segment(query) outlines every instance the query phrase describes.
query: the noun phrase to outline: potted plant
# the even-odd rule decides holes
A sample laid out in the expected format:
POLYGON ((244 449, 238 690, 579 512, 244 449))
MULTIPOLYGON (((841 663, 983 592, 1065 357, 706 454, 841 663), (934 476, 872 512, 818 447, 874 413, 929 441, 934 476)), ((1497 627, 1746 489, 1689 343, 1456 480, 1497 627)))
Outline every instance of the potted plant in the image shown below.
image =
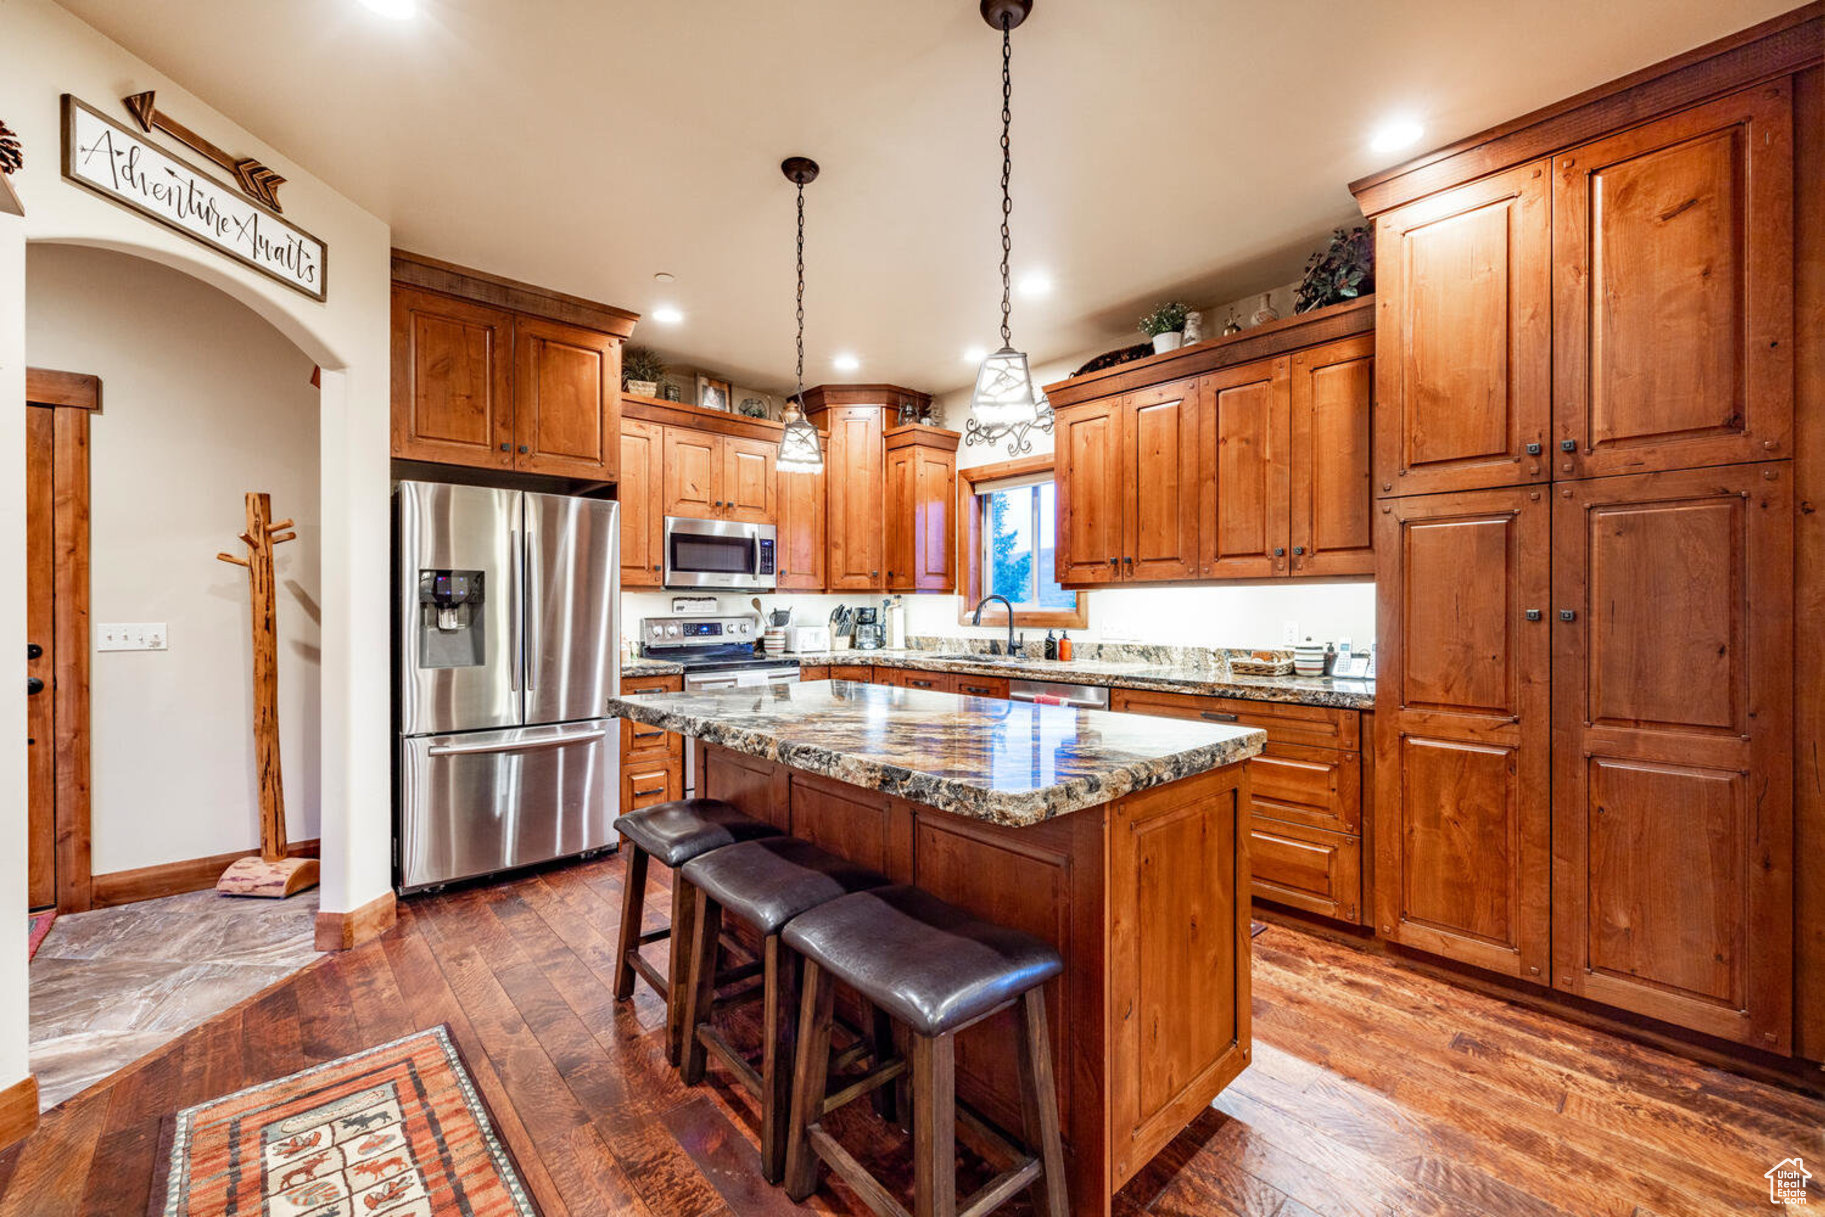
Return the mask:
POLYGON ((1326 248, 1313 254, 1307 265, 1304 277, 1296 292, 1295 312, 1300 313, 1357 298, 1374 291, 1374 247, 1372 234, 1366 226, 1358 226, 1350 230, 1336 229, 1326 248))
POLYGON ((1184 327, 1190 310, 1184 303, 1169 302, 1160 305, 1140 320, 1139 329, 1151 338, 1156 353, 1177 349, 1182 345, 1184 327))
POLYGON ((659 383, 666 371, 666 366, 656 351, 646 347, 630 345, 624 349, 622 358, 623 380, 624 389, 630 394, 652 398, 658 396, 659 383))

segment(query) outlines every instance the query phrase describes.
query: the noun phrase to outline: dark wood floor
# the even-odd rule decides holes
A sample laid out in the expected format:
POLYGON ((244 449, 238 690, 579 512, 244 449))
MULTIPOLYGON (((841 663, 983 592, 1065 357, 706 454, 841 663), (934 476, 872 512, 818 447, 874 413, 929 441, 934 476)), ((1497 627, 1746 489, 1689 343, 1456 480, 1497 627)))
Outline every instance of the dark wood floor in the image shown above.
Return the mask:
MULTIPOLYGON (((1309 1214, 1590 1214, 1653 1217, 1770 1211, 1763 1171, 1797 1153, 1825 1180, 1825 1104, 1443 983, 1278 925, 1255 938, 1256 1063, 1122 1193, 1118 1214, 1301 1216, 1309 1214)), ((659 1004, 645 990, 630 1009, 612 1001, 612 959, 623 866, 612 858, 497 885, 402 903, 400 926, 380 941, 322 961, 48 1113, 36 1135, 0 1156, 0 1215, 146 1214, 161 1126, 178 1108, 439 1022, 450 1024, 546 1217, 604 1214, 699 1215, 803 1212, 759 1179, 753 1102, 722 1083, 687 1090, 662 1063, 659 1004)), ((899 1139, 878 1128, 857 1104, 842 1134, 874 1166, 903 1161, 899 1139)), ((860 1203, 827 1187, 814 1200, 815 1212, 864 1213, 860 1203)))

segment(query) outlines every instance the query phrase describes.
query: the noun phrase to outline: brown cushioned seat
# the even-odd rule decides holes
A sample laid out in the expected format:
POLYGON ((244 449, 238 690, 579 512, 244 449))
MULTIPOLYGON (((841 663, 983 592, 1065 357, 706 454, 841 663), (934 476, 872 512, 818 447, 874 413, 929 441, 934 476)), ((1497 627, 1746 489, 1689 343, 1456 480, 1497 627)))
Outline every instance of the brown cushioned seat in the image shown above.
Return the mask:
POLYGON ((843 896, 802 914, 787 925, 782 940, 921 1035, 938 1036, 974 1021, 1060 973, 1063 964, 1053 947, 1029 934, 983 921, 912 886, 898 885, 843 896))
POLYGON ((668 802, 623 815, 615 821, 615 829, 656 860, 673 869, 705 853, 738 842, 781 835, 777 828, 748 816, 733 805, 718 799, 695 798, 668 802))
POLYGON ((777 934, 791 919, 844 895, 888 885, 889 880, 879 873, 845 860, 802 840, 783 836, 749 841, 710 851, 686 863, 681 872, 685 881, 704 892, 727 912, 765 935, 777 934))

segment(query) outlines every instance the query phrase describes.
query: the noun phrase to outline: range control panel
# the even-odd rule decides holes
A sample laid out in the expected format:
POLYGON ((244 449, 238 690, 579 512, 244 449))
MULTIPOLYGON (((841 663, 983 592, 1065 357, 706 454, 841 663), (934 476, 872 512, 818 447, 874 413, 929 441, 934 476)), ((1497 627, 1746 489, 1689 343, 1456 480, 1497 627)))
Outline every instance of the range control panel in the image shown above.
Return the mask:
POLYGON ((726 645, 732 643, 754 643, 762 633, 758 614, 745 614, 728 616, 684 616, 643 618, 639 637, 648 645, 726 645))

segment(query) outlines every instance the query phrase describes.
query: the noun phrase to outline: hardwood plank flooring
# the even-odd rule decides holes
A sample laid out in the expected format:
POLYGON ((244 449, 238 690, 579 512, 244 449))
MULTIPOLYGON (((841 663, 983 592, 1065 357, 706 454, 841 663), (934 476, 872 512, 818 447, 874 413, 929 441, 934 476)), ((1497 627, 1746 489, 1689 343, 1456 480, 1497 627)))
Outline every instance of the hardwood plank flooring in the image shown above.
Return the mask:
MULTIPOLYGON (((1447 983, 1277 924, 1256 936, 1254 1064, 1116 1199, 1118 1217, 1453 1217, 1680 1217, 1769 1210, 1763 1170, 1798 1154, 1825 1179, 1825 1103, 1447 983)), ((380 940, 321 960, 49 1111, 36 1134, 0 1155, 0 1215, 145 1213, 163 1198, 151 1196, 162 1132, 179 1108, 442 1022, 448 1023, 545 1217, 713 1217, 866 1211, 854 1195, 828 1182, 804 1209, 760 1180, 755 1100, 713 1067, 706 1085, 688 1089, 663 1062, 663 1008, 642 985, 628 1005, 611 997, 623 864, 615 857, 401 903, 399 925, 380 940)), ((877 1125, 859 1103, 835 1115, 839 1137, 904 1195, 910 1174, 904 1134, 877 1125)), ((664 897, 656 899, 648 929, 663 924, 664 897)))

